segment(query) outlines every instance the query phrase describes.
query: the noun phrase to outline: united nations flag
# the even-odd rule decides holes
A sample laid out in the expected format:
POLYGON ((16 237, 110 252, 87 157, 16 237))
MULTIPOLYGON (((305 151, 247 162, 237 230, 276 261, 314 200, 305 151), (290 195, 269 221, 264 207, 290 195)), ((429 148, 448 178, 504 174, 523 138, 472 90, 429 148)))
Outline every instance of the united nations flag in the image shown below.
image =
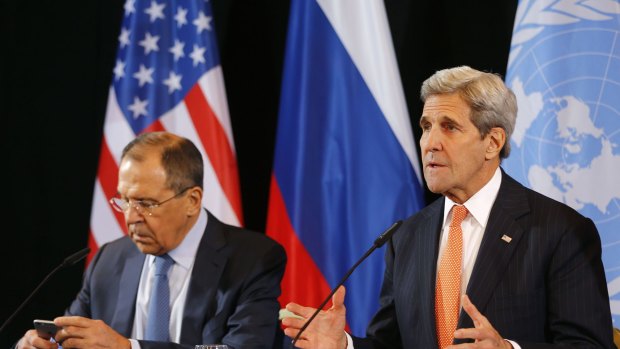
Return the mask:
POLYGON ((610 296, 611 308, 615 327, 620 323, 620 9, 620 3, 608 0, 521 0, 516 15, 506 82, 516 94, 519 110, 516 127, 511 143, 512 153, 503 165, 507 172, 525 185, 552 198, 564 202, 595 221, 603 243, 603 257, 610 296))

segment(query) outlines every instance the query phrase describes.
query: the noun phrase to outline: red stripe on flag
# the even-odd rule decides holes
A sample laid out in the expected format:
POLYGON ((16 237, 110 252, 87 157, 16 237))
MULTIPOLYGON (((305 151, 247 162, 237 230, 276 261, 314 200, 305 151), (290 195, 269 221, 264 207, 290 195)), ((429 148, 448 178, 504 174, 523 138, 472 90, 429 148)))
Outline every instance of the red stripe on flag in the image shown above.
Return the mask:
POLYGON ((310 255, 298 238, 289 219, 279 186, 273 174, 270 187, 269 206, 267 224, 267 234, 284 246, 287 253, 287 265, 282 283, 282 294, 279 300, 283 307, 291 301, 306 306, 317 307, 329 293, 331 290, 327 282, 310 255))
MULTIPOLYGON (((107 144, 107 139, 105 136, 102 141, 99 163, 98 175, 97 178, 101 186, 106 199, 107 200, 117 195, 118 170, 118 166, 107 144)), ((125 234, 127 234, 125 223, 124 215, 116 210, 111 209, 119 225, 125 234)))
POLYGON ((193 88, 189 91, 185 99, 186 106, 212 166, 219 181, 223 191, 237 216, 241 225, 242 223, 242 214, 236 158, 223 128, 213 111, 199 85, 195 84, 193 88))
POLYGON ((90 262, 96 253, 98 249, 98 246, 94 238, 94 236, 92 230, 90 230, 89 233, 88 243, 88 247, 91 249, 87 257, 86 264, 87 267, 90 263, 90 262))
POLYGON ((158 118, 157 120, 143 130, 141 133, 154 132, 162 131, 166 131, 166 130, 162 123, 161 123, 158 118))

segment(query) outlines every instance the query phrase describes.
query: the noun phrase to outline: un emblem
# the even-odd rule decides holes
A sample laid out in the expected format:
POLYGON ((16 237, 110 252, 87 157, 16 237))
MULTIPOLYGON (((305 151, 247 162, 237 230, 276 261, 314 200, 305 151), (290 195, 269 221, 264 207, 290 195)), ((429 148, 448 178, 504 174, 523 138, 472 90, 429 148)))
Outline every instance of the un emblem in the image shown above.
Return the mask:
POLYGON ((620 5, 613 1, 578 1, 570 0, 548 1, 522 1, 518 7, 506 81, 517 96, 519 111, 512 141, 512 154, 503 164, 504 169, 523 184, 550 197, 565 203, 594 220, 601 236, 603 247, 603 259, 607 279, 614 325, 620 323, 620 101, 620 5))

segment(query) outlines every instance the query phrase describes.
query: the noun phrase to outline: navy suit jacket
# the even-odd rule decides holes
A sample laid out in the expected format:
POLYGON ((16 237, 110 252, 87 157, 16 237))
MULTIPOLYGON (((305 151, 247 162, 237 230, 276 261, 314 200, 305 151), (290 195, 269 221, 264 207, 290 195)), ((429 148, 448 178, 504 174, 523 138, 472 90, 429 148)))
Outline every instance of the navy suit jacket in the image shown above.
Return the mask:
MULTIPOLYGON (((599 236, 594 223, 567 206, 526 188, 504 173, 499 193, 490 213, 489 219, 466 292, 473 303, 503 337, 517 342, 524 348, 615 348, 612 341, 612 327, 607 288, 601 257, 601 245, 599 236), (512 240, 508 243, 501 238, 506 234, 512 240)), ((393 237, 386 250, 386 268, 381 293, 380 308, 368 327, 366 339, 354 338, 355 348, 411 348, 432 349, 437 348, 434 311, 435 284, 440 232, 443 221, 444 198, 440 198, 417 214, 408 219, 393 237)), ((462 310, 457 328, 474 328, 471 318, 462 310)))
MULTIPOLYGON (((199 246, 191 276, 182 322, 180 341, 182 345, 171 343, 140 341, 141 348, 193 348, 197 344, 222 343, 234 348, 271 348, 279 325, 278 320, 280 285, 286 262, 285 250, 278 244, 264 235, 224 224, 209 213, 207 226, 199 246)), ((125 337, 130 337, 133 325, 138 286, 145 257, 127 236, 101 246, 87 269, 82 289, 67 311, 67 315, 76 315, 102 320, 125 337)))

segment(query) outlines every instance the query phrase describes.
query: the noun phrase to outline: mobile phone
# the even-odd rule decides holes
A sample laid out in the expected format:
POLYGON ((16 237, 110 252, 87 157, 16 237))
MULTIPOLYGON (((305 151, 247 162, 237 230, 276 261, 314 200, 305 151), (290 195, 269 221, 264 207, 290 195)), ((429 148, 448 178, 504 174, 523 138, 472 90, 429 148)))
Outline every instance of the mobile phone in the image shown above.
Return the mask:
POLYGON ((55 336, 56 332, 58 331, 58 327, 54 324, 54 322, 49 320, 45 320, 35 319, 33 322, 35 328, 39 337, 46 339, 49 339, 55 336))

